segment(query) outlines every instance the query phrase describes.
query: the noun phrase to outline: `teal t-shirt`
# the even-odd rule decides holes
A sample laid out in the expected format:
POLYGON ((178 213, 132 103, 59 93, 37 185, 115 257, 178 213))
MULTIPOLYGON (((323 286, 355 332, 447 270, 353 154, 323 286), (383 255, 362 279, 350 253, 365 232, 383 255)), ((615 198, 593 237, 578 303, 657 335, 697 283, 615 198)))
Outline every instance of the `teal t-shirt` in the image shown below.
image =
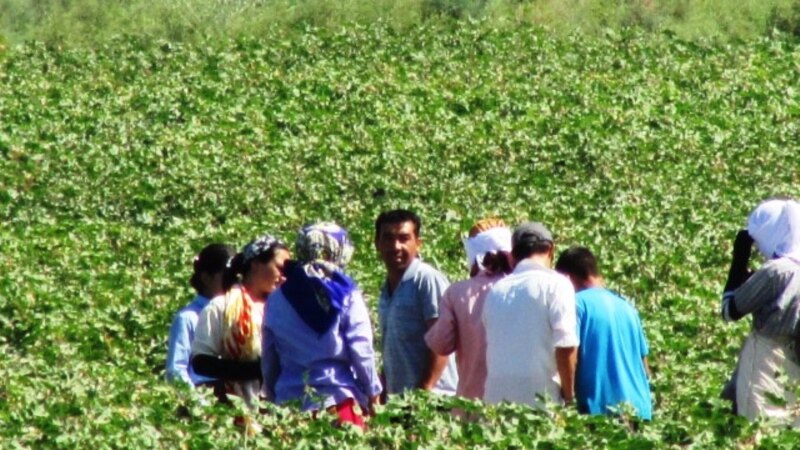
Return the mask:
POLYGON ((648 354, 648 348, 639 316, 634 307, 621 297, 604 288, 590 288, 578 292, 576 296, 578 329, 581 344, 579 348, 576 378, 576 401, 580 412, 591 414, 615 414, 614 409, 626 402, 633 406, 641 419, 652 420, 652 403, 648 379, 642 359, 648 354))

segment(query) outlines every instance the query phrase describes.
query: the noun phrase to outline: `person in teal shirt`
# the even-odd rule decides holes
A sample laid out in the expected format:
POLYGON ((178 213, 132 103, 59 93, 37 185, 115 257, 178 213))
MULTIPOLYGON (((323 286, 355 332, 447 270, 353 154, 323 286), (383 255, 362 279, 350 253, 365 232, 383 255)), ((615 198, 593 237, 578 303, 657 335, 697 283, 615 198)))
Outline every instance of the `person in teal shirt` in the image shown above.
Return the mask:
POLYGON ((576 401, 579 412, 586 414, 618 415, 625 412, 624 404, 630 405, 638 417, 645 420, 652 420, 652 403, 647 362, 648 347, 638 312, 628 301, 604 287, 595 256, 586 247, 573 247, 561 253, 556 264, 556 270, 567 276, 575 287, 578 329, 581 344, 579 348, 576 376, 576 401))

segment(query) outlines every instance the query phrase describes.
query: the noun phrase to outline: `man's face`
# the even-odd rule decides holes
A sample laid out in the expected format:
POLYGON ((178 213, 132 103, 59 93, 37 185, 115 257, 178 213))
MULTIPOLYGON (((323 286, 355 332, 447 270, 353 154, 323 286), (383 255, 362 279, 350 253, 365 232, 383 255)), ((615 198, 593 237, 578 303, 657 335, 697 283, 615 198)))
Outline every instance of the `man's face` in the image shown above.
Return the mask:
POLYGON ((421 242, 418 237, 415 225, 412 221, 407 221, 403 222, 382 224, 375 243, 376 248, 388 271, 393 272, 398 272, 405 271, 417 256, 421 242))

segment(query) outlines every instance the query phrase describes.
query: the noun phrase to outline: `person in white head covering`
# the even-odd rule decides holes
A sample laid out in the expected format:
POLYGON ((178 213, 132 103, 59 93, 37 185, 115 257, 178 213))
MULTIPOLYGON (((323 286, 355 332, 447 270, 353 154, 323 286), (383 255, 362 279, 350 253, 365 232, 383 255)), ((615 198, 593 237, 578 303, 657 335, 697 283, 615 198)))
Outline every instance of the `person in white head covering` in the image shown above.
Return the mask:
POLYGON ((476 223, 470 231, 468 238, 463 239, 471 278, 450 285, 443 295, 439 308, 439 318, 426 334, 425 339, 430 349, 440 355, 446 356, 455 352, 459 377, 456 394, 463 397, 478 399, 482 398, 487 373, 486 360, 486 339, 482 319, 483 306, 485 298, 493 284, 511 271, 510 253, 511 249, 511 232, 500 219, 485 219, 476 223))
POLYGON ((741 351, 734 376, 722 396, 733 400, 735 412, 751 420, 768 419, 800 428, 800 418, 793 412, 796 399, 782 380, 785 375, 790 380, 800 380, 800 367, 798 363, 798 320, 800 316, 800 203, 793 200, 768 200, 758 205, 748 217, 747 228, 739 232, 734 243, 733 259, 723 296, 722 314, 725 321, 735 321, 752 314, 752 330, 741 351), (747 268, 753 242, 766 261, 763 266, 751 274, 747 268))

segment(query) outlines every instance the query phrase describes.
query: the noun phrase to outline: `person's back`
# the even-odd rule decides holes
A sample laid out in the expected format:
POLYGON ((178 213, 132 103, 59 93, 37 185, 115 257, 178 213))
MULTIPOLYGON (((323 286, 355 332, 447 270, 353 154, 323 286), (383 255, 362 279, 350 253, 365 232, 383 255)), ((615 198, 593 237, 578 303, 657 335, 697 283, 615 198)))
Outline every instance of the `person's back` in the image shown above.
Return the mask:
POLYGON ((541 402, 537 400, 537 395, 548 396, 550 401, 559 401, 561 397, 556 365, 553 355, 557 339, 551 329, 549 320, 553 306, 561 292, 569 293, 572 289, 568 285, 568 281, 554 271, 533 263, 523 262, 516 267, 514 272, 494 285, 487 298, 484 307, 484 321, 487 345, 487 380, 484 397, 487 402, 496 403, 504 400, 541 407, 541 402))
POLYGON ((573 247, 561 253, 556 264, 556 270, 568 276, 576 291, 576 302, 578 329, 581 345, 578 351, 578 361, 576 375, 576 400, 579 411, 586 414, 615 414, 624 413, 624 403, 633 407, 637 416, 647 420, 652 419, 652 407, 646 363, 648 348, 639 316, 634 307, 622 298, 604 287, 595 256, 586 247, 573 247))
POLYGON ((576 295, 579 335, 581 343, 578 353, 578 363, 576 377, 576 399, 579 412, 591 414, 614 414, 622 403, 630 403, 642 419, 652 419, 652 411, 649 384, 642 358, 647 355, 648 349, 638 313, 628 302, 612 292, 602 287, 595 287, 579 291, 576 295))
POLYGON ((280 374, 275 381, 275 401, 280 404, 290 400, 303 399, 303 409, 315 409, 326 408, 353 397, 362 405, 367 405, 368 398, 362 392, 356 378, 356 372, 352 370, 354 358, 373 358, 371 341, 372 335, 368 312, 360 291, 355 291, 343 301, 342 310, 328 331, 319 333, 309 327, 295 310, 281 290, 277 290, 270 296, 265 328, 273 340, 280 362, 280 374), (353 355, 354 348, 362 351, 353 355))
POLYGON ((281 404, 295 400, 301 400, 303 410, 317 412, 326 409, 337 414, 341 423, 347 422, 363 428, 365 421, 354 405, 359 404, 363 413, 372 414, 382 388, 376 368, 372 342, 373 336, 368 309, 354 281, 343 271, 354 250, 346 231, 335 223, 320 222, 303 227, 298 234, 296 245, 297 261, 287 263, 284 269, 286 279, 282 286, 269 297, 263 332, 262 354, 263 394, 271 401, 281 404))
POLYGON ((548 268, 552 261, 554 245, 551 233, 540 223, 525 223, 519 225, 512 236, 512 254, 517 263, 512 273, 494 285, 486 299, 483 316, 486 334, 487 349, 486 353, 487 373, 484 400, 490 403, 506 401, 521 403, 540 408, 544 406, 542 399, 557 402, 573 400, 574 375, 578 341, 575 317, 576 313, 574 291, 568 279, 548 268))

